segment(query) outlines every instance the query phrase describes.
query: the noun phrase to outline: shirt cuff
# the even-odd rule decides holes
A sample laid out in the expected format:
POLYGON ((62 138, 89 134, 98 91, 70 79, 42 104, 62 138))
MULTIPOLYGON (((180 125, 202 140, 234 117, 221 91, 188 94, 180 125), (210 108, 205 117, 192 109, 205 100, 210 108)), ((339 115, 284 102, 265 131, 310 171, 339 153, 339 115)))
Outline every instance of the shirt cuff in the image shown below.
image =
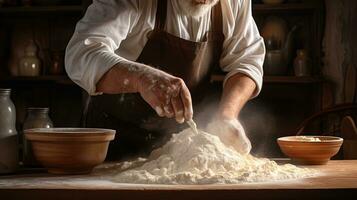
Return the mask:
POLYGON ((106 72, 107 72, 115 65, 125 60, 121 57, 115 54, 107 52, 105 53, 101 52, 100 55, 97 55, 97 58, 92 60, 96 60, 96 63, 92 66, 97 66, 94 71, 91 71, 89 76, 91 77, 89 81, 90 83, 88 84, 89 88, 87 88, 87 92, 92 96, 100 95, 104 94, 101 92, 97 92, 96 85, 106 72))

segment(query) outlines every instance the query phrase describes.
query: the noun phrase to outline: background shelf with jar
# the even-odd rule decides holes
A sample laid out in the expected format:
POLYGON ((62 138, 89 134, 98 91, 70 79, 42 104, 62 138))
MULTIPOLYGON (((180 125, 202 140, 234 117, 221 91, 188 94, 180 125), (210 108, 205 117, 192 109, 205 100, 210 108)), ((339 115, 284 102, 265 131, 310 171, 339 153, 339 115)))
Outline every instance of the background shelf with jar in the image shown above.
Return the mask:
POLYGON ((26 114, 26 109, 32 107, 41 107, 50 108, 50 116, 55 126, 80 126, 81 112, 83 97, 83 91, 69 79, 64 70, 64 54, 66 46, 73 33, 76 23, 83 15, 88 5, 88 1, 74 0, 69 1, 63 0, 0 0, 0 88, 11 88, 13 101, 17 109, 17 129, 22 130, 26 114))
POLYGON ((262 140, 266 143, 256 150, 258 154, 262 152, 266 153, 271 150, 268 154, 273 157, 280 157, 281 155, 276 143, 275 139, 280 136, 293 135, 296 128, 304 119, 322 109, 323 89, 323 77, 321 72, 322 64, 322 42, 324 22, 324 0, 283 1, 279 4, 268 4, 268 2, 277 2, 277 0, 264 0, 264 2, 257 2, 253 7, 253 14, 257 22, 258 27, 265 41, 267 52, 264 67, 265 76, 264 78, 265 84, 260 97, 249 104, 243 115, 248 116, 248 124, 249 128, 255 130, 251 132, 257 139, 254 141, 257 147, 262 140), (254 117, 251 116, 250 110, 257 112, 262 124, 261 128, 256 128, 256 125, 249 123, 249 120, 254 122, 254 117), (262 107, 262 112, 256 109, 262 107), (269 133, 262 133, 265 131, 269 133))
MULTIPOLYGON (((241 120, 254 146, 253 153, 260 155, 275 157, 281 156, 280 150, 276 143, 275 139, 281 136, 292 135, 299 123, 312 114, 321 110, 322 106, 324 79, 321 72, 322 62, 322 42, 324 23, 324 0, 284 0, 253 0, 253 15, 261 34, 264 38, 267 52, 264 67, 264 82, 263 89, 259 97, 249 102, 243 110, 241 114, 241 120)), ((221 83, 224 78, 222 72, 217 71, 210 79, 216 87, 219 95, 221 89, 221 83)))

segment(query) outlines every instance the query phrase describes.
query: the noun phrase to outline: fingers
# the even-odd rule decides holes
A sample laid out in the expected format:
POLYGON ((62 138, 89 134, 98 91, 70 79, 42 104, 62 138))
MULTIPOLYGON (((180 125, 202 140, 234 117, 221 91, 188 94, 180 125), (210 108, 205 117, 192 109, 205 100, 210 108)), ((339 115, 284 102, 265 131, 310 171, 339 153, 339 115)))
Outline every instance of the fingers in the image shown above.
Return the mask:
POLYGON ((242 151, 242 154, 249 154, 252 148, 252 146, 250 140, 248 139, 245 143, 244 147, 242 151))
POLYGON ((172 105, 162 105, 156 101, 154 102, 148 102, 151 107, 155 110, 158 116, 163 117, 171 118, 175 117, 175 113, 173 107, 172 109, 172 105))
POLYGON ((175 77, 163 78, 162 77, 148 86, 151 86, 147 88, 140 93, 146 102, 148 102, 160 117, 175 118, 178 123, 182 123, 186 120, 191 120, 193 113, 191 95, 183 80, 175 77))
POLYGON ((244 155, 249 154, 252 148, 252 146, 250 140, 246 137, 242 138, 236 138, 235 143, 234 141, 233 147, 240 153, 244 155))
POLYGON ((160 117, 164 117, 171 118, 175 116, 175 113, 170 101, 171 97, 168 93, 169 84, 165 82, 158 82, 157 84, 150 89, 151 93, 148 93, 148 97, 144 98, 156 112, 160 117))
POLYGON ((174 109, 173 109, 171 104, 168 104, 163 106, 164 110, 165 117, 169 118, 173 118, 175 116, 174 109))
POLYGON ((238 120, 234 119, 230 120, 220 120, 214 121, 209 124, 207 128, 209 132, 209 133, 217 135, 220 139, 226 146, 230 146, 234 148, 235 150, 243 155, 249 154, 252 148, 251 142, 250 141, 245 132, 243 127, 239 122, 238 120))
POLYGON ((165 113, 164 109, 159 100, 154 96, 152 97, 154 98, 147 98, 146 101, 156 112, 158 116, 163 117, 167 116, 165 114, 165 113))
POLYGON ((163 117, 165 116, 164 110, 163 110, 162 106, 153 106, 155 110, 158 115, 158 116, 163 117))
POLYGON ((149 96, 142 95, 145 100, 156 112, 158 116, 163 117, 171 118, 174 117, 174 113, 173 109, 171 105, 166 105, 163 97, 159 95, 147 95, 149 96))
POLYGON ((175 118, 178 123, 182 123, 186 120, 191 120, 192 118, 193 113, 191 96, 189 91, 184 82, 182 79, 176 79, 172 82, 171 89, 171 103, 175 113, 175 118))
POLYGON ((237 120, 230 120, 229 122, 232 133, 234 133, 236 136, 234 147, 238 152, 245 155, 245 154, 249 154, 252 148, 251 142, 250 141, 246 134, 244 129, 240 122, 237 120))
POLYGON ((171 101, 173 109, 174 109, 176 121, 179 123, 184 123, 185 120, 184 115, 184 107, 182 102, 180 96, 175 96, 177 97, 172 97, 171 101))
POLYGON ((183 105, 184 111, 184 117, 186 120, 190 120, 194 117, 193 116, 192 100, 190 92, 184 83, 183 84, 181 88, 180 95, 180 97, 183 105))

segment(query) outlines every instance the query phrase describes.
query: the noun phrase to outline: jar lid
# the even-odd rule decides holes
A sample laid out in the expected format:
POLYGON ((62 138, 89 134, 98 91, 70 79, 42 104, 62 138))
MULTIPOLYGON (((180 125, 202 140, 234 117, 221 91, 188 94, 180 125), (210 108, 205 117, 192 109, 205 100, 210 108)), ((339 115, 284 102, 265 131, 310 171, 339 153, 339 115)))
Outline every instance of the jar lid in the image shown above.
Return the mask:
POLYGON ((5 95, 9 95, 11 93, 11 89, 0 88, 0 94, 5 95))
POLYGON ((47 107, 28 107, 27 110, 29 112, 35 112, 48 113, 49 112, 49 108, 47 107))

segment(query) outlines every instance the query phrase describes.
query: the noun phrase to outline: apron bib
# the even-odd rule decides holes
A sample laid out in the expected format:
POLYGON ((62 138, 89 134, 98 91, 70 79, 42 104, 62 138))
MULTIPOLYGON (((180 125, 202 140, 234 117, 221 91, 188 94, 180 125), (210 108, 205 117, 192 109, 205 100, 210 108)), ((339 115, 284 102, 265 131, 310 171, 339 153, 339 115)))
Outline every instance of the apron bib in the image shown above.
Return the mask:
MULTIPOLYGON (((148 40, 137 61, 157 68, 183 79, 188 87, 192 95, 193 105, 198 105, 209 87, 210 71, 218 65, 223 42, 222 19, 221 6, 219 2, 212 10, 211 15, 211 30, 207 32, 203 42, 195 42, 182 39, 164 31, 164 27, 166 23, 167 9, 167 0, 158 0, 155 27, 153 31, 148 35, 148 40)), ((84 123, 85 127, 106 128, 115 129, 117 132, 115 140, 111 143, 108 152, 107 160, 116 160, 127 159, 135 156, 145 156, 154 149, 159 147, 171 137, 170 133, 178 132, 187 126, 179 125, 174 119, 160 118, 156 113, 142 98, 139 93, 134 94, 103 95, 90 97, 85 110, 85 119, 84 123)))

